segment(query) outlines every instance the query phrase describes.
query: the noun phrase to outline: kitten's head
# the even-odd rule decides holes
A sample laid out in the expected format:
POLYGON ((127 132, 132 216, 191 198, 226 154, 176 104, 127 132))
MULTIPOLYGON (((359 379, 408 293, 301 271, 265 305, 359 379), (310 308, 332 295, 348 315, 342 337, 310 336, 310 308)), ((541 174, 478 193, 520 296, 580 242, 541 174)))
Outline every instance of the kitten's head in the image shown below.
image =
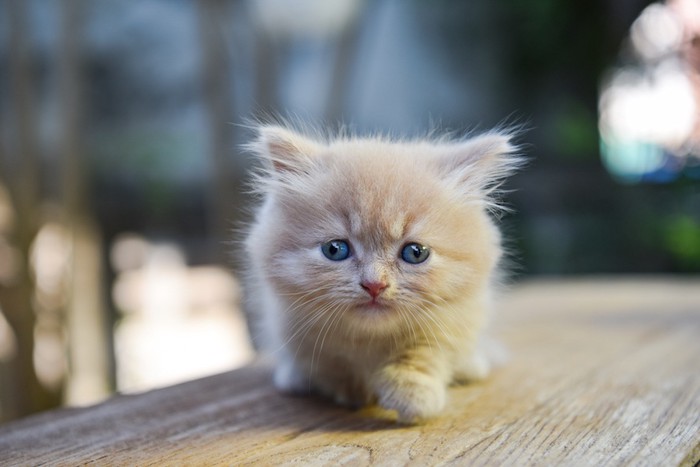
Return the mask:
POLYGON ((252 148, 266 166, 256 182, 265 199, 246 244, 254 265, 286 301, 291 315, 320 313, 337 317, 336 324, 356 333, 386 333, 405 326, 423 327, 430 318, 421 314, 426 310, 448 309, 471 298, 479 299, 486 290, 501 253, 499 233, 486 212, 494 205, 491 193, 517 163, 507 135, 491 132, 465 141, 392 141, 382 138, 311 139, 280 127, 262 126, 252 148))

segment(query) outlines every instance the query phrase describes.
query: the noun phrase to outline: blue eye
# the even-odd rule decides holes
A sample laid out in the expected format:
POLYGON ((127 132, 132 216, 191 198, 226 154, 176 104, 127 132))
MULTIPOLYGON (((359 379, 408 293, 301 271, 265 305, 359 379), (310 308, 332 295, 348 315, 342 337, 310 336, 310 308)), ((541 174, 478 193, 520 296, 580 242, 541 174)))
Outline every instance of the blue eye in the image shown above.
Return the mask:
POLYGON ((430 249, 423 245, 416 243, 407 243, 403 248, 401 252, 401 258, 405 261, 412 264, 418 264, 426 261, 430 254, 430 249))
POLYGON ((321 249, 325 257, 333 261, 341 261, 347 259, 350 255, 350 251, 348 242, 341 240, 332 240, 321 245, 321 249))

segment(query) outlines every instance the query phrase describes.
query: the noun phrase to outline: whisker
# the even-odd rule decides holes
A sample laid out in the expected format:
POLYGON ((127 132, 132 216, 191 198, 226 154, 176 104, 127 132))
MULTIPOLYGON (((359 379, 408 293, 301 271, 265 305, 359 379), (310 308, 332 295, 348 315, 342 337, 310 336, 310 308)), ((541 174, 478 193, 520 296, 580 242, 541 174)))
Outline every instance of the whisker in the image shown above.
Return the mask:
POLYGON ((438 306, 434 301, 422 296, 418 297, 425 306, 413 306, 409 307, 411 313, 422 328, 426 338, 427 339, 432 336, 433 340, 438 347, 443 351, 442 341, 437 336, 433 328, 436 327, 447 339, 451 334, 445 326, 446 326, 439 317, 434 314, 434 309, 438 306), (430 335, 424 332, 426 328, 430 331, 430 335))
POLYGON ((323 340, 325 340, 325 336, 330 328, 332 322, 334 321, 339 309, 341 308, 342 304, 336 303, 331 309, 330 313, 323 313, 326 315, 326 319, 323 323, 317 335, 315 340, 314 345, 312 352, 311 363, 311 372, 314 373, 314 362, 318 363, 318 359, 316 359, 316 350, 320 339, 323 334, 323 340), (328 329, 325 328, 328 326, 328 329))
MULTIPOLYGON (((311 314, 295 317, 294 321, 289 323, 289 332, 285 340, 276 351, 278 352, 296 338, 300 333, 304 332, 304 336, 300 340, 300 345, 310 330, 323 316, 330 307, 331 305, 327 304, 319 308, 316 308, 311 314)), ((294 356, 298 355, 299 347, 298 346, 294 356)))
POLYGON ((410 310, 405 309, 404 305, 400 304, 397 308, 401 317, 412 337, 413 342, 417 342, 418 339, 417 334, 411 319, 408 319, 413 316, 410 310))
POLYGON ((331 323, 324 334, 323 339, 322 337, 319 353, 320 355, 323 351, 323 349, 326 338, 333 326, 341 321, 340 317, 346 312, 348 308, 347 305, 343 305, 342 302, 332 313, 331 323))
POLYGON ((422 310, 411 307, 408 307, 407 309, 418 325, 432 353, 433 347, 431 343, 431 336, 433 341, 437 347, 441 348, 440 344, 430 324, 423 315, 422 310))

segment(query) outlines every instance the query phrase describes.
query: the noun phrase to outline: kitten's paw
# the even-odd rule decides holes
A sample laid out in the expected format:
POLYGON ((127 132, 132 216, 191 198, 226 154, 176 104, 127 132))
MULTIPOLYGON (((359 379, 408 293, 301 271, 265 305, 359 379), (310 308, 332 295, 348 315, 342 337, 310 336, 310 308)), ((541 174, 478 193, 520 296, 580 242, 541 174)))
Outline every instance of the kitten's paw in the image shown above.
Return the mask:
POLYGON ((303 373, 291 362, 280 362, 276 367, 274 372, 273 379, 274 385, 279 391, 292 394, 305 394, 310 392, 310 379, 303 373))
POLYGON ((379 405, 386 409, 398 411, 398 421, 402 423, 414 423, 437 415, 444 407, 446 403, 446 387, 442 382, 422 373, 398 369, 394 367, 386 367, 375 380, 375 384, 379 405))

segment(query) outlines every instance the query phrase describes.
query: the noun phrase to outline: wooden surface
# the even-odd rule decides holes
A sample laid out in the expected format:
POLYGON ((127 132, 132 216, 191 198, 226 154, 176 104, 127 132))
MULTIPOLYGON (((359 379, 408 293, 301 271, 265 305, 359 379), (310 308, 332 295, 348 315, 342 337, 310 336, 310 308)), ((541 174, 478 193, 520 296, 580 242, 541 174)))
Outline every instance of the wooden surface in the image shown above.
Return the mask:
POLYGON ((517 286, 503 301, 494 332, 510 347, 511 361, 483 383, 451 389, 449 410, 442 417, 420 426, 396 426, 389 414, 372 408, 353 412, 316 399, 282 397, 271 388, 269 368, 260 365, 139 395, 118 397, 92 408, 56 411, 0 426, 0 465, 71 465, 87 463, 145 465, 182 464, 267 465, 290 464, 303 465, 432 465, 436 464, 567 465, 692 465, 700 459, 700 280, 643 279, 639 280, 599 279, 594 281, 538 282, 517 286))

